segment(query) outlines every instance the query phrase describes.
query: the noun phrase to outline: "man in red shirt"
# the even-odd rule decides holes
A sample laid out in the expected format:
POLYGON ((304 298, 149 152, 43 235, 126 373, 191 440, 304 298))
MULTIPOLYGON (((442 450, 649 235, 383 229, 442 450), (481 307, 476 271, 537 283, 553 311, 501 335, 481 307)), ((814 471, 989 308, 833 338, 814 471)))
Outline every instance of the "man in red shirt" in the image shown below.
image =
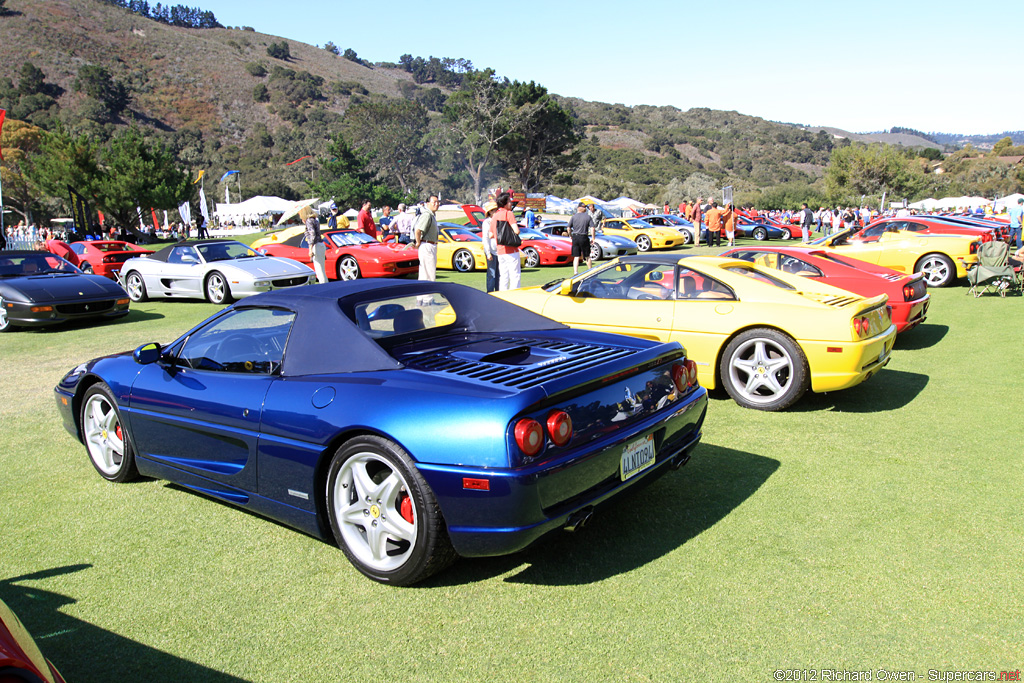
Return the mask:
POLYGON ((377 228, 371 215, 371 202, 368 200, 364 200, 361 209, 358 213, 357 218, 357 229, 375 239, 378 239, 377 228))

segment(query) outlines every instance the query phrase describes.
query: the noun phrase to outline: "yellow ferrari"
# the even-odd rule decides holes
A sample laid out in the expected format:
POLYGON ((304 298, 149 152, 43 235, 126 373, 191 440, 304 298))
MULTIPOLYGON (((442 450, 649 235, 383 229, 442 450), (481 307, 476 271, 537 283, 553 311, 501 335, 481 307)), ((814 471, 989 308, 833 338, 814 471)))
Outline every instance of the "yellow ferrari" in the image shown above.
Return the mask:
MULTIPOLYGON (((475 270, 486 270, 487 264, 482 240, 479 234, 457 224, 441 223, 439 229, 437 248, 437 268, 468 272, 475 270)), ((525 259, 525 255, 520 250, 520 258, 521 266, 525 259)))
POLYGON ((811 246, 840 254, 909 274, 922 272, 928 287, 942 287, 952 284, 956 279, 966 277, 966 272, 976 261, 981 238, 950 234, 923 234, 907 231, 884 232, 874 241, 850 239, 858 229, 852 228, 811 241, 811 246))
POLYGON ((672 228, 655 226, 639 218, 628 219, 610 218, 603 221, 600 228, 605 234, 619 236, 635 241, 639 252, 646 252, 652 249, 666 249, 683 246, 686 242, 682 233, 672 228))
POLYGON ((731 258, 646 254, 618 258, 601 268, 549 285, 499 292, 497 296, 571 326, 664 341, 679 341, 697 365, 700 383, 711 389, 721 383, 738 405, 772 411, 788 408, 808 390, 826 392, 852 387, 868 379, 888 363, 897 331, 889 316, 886 295, 867 298, 815 281, 731 258))

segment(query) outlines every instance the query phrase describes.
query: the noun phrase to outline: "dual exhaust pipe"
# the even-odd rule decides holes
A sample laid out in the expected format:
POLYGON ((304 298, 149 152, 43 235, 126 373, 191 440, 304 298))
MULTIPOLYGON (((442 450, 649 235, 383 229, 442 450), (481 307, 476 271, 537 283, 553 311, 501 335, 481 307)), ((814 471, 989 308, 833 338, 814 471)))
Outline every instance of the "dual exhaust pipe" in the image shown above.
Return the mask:
MULTIPOLYGON (((594 506, 587 506, 571 514, 566 521, 563 529, 568 532, 573 532, 583 528, 589 521, 593 515, 594 511, 594 506)), ((680 468, 688 462, 691 456, 689 451, 683 451, 674 457, 668 466, 675 471, 680 468)))

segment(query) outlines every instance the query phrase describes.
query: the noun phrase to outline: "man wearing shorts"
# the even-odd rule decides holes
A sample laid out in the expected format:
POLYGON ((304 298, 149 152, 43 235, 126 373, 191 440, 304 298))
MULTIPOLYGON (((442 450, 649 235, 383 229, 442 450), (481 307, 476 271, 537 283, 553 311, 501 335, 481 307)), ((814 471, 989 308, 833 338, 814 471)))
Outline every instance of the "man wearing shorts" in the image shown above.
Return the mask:
POLYGON ((579 263, 581 256, 585 256, 588 270, 591 268, 591 241, 594 237, 596 228, 593 218, 586 210, 586 206, 581 203, 577 206, 577 213, 572 216, 569 222, 569 228, 572 244, 572 248, 574 275, 578 274, 579 263))

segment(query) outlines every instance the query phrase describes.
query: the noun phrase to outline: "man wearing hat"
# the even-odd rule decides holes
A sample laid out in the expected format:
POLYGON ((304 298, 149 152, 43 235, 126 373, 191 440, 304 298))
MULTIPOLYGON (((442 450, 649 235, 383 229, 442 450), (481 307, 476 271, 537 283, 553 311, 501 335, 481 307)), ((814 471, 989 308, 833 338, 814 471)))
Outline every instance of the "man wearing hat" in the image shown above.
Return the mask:
POLYGON ((327 225, 328 229, 334 230, 338 228, 338 215, 339 211, 336 203, 332 202, 329 208, 330 212, 330 216, 328 220, 327 225))

